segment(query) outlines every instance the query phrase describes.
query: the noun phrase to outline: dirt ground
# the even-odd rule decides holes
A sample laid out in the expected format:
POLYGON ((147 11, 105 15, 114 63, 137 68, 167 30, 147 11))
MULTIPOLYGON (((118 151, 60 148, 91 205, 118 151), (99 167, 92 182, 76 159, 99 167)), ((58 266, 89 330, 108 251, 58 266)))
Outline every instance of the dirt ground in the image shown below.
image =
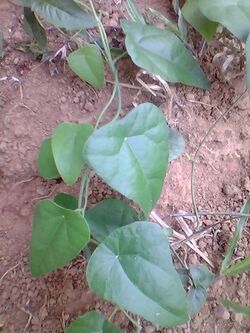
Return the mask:
MULTIPOLYGON (((16 46, 29 40, 22 28, 20 8, 6 0, 0 0, 0 31, 4 33, 5 53, 0 62, 0 217, 0 333, 7 333, 61 333, 77 315, 93 309, 102 311, 108 316, 113 310, 113 306, 100 300, 89 291, 84 276, 85 259, 81 256, 68 266, 43 278, 32 279, 28 265, 28 251, 32 222, 32 213, 37 200, 44 198, 51 198, 58 192, 77 193, 79 186, 69 187, 56 181, 45 182, 38 174, 36 160, 41 141, 50 134, 55 126, 63 121, 95 123, 102 106, 108 101, 112 88, 112 83, 107 83, 103 90, 94 89, 77 78, 66 66, 61 68, 58 74, 52 76, 47 64, 32 59, 32 55, 18 51, 16 46)), ((179 85, 170 85, 170 92, 164 97, 155 96, 143 90, 136 80, 137 69, 127 58, 119 63, 121 83, 138 86, 133 89, 122 86, 123 115, 137 103, 149 101, 160 107, 171 127, 178 129, 185 136, 186 152, 176 161, 171 162, 161 197, 155 210, 160 217, 184 234, 178 219, 168 218, 169 214, 181 211, 192 211, 190 183, 191 158, 200 141, 210 126, 244 89, 245 79, 241 71, 240 61, 235 60, 224 74, 220 72, 220 64, 211 61, 218 50, 212 44, 203 57, 202 66, 209 75, 212 85, 210 92, 179 85)), ((201 149, 196 168, 196 194, 199 209, 213 211, 239 211, 250 189, 250 96, 246 95, 228 117, 220 122, 201 149)), ((175 329, 155 330, 150 323, 143 323, 144 333, 162 332, 233 333, 238 332, 243 333, 250 332, 250 324, 240 315, 235 315, 218 304, 218 297, 227 298, 249 306, 250 288, 249 272, 238 277, 219 281, 209 290, 207 303, 199 314, 192 319, 189 328, 185 325, 175 329)), ((221 220, 221 224, 206 233, 197 243, 198 247, 213 266, 212 271, 217 271, 225 253, 226 247, 235 227, 235 220, 215 217, 206 218, 202 219, 203 227, 221 220)), ((105 25, 115 25, 124 13, 124 4, 119 1, 96 1, 106 13, 104 20, 105 25)), ((104 198, 118 196, 93 174, 91 179, 90 206, 104 198)), ((235 259, 249 255, 249 229, 248 225, 235 254, 235 259)), ((187 264, 204 263, 203 258, 185 246, 180 249, 187 264)), ((148 0, 139 2, 143 10, 150 6, 166 13, 169 8, 168 2, 148 0)), ((61 35, 51 30, 49 34, 50 50, 56 52, 64 43, 61 35)), ((127 333, 133 332, 133 328, 122 314, 115 315, 115 322, 127 333)), ((193 231, 195 227, 193 219, 184 219, 193 231)), ((114 105, 104 121, 109 119, 115 111, 114 105)), ((112 76, 107 72, 108 79, 112 82, 112 76)), ((147 76, 142 78, 147 81, 147 76)))

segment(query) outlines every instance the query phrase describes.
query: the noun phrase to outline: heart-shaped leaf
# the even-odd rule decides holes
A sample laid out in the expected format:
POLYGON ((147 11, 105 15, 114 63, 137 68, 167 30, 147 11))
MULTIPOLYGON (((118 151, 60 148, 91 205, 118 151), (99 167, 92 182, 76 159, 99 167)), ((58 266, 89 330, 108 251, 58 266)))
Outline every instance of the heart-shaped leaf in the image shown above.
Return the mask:
POLYGON ((114 199, 108 199, 99 203, 85 213, 85 217, 90 228, 92 236, 97 240, 101 242, 114 230, 118 228, 129 224, 139 219, 135 210, 128 204, 126 202, 114 199))
POLYGON ((104 66, 102 56, 100 52, 99 47, 95 45, 88 45, 83 47, 71 53, 68 58, 69 67, 84 81, 86 81, 90 84, 99 88, 102 88, 104 85, 104 66))
POLYGON ((173 265, 170 252, 168 239, 161 228, 156 224, 148 222, 136 222, 113 231, 95 251, 92 256, 88 264, 87 271, 87 279, 91 289, 98 295, 109 301, 116 303, 119 307, 132 312, 152 322, 156 325, 165 326, 174 326, 186 322, 188 318, 188 313, 186 296, 180 279, 173 265))
POLYGON ((122 333, 120 329, 117 328, 103 317, 102 315, 96 312, 92 311, 91 311, 78 318, 66 329, 65 333, 122 333))
POLYGON ((199 5, 201 10, 205 16, 209 19, 213 21, 218 22, 224 26, 230 31, 243 41, 247 41, 246 40, 250 32, 250 4, 249 0, 214 0, 199 0, 199 5))
POLYGON ((29 7, 43 17, 45 20, 59 28, 65 28, 69 30, 80 30, 94 28, 96 25, 94 18, 84 10, 73 0, 26 0, 19 0, 17 1, 25 6, 29 7))
POLYGON ((160 195, 166 171, 168 158, 168 145, 167 124, 160 110, 155 106, 148 103, 140 105, 133 110, 122 120, 114 121, 108 124, 94 132, 85 145, 84 154, 88 162, 96 172, 100 176, 112 187, 124 195, 138 203, 142 208, 146 216, 150 213, 157 201, 160 195))
POLYGON ((43 141, 40 148, 38 158, 38 166, 39 174, 44 178, 48 180, 51 179, 56 178, 60 178, 60 175, 57 169, 53 155, 51 144, 51 139, 49 138, 43 141))
POLYGON ((64 182, 71 185, 75 183, 80 174, 82 167, 84 163, 84 159, 82 155, 82 151, 85 143, 88 138, 93 132, 93 128, 91 125, 85 124, 62 123, 53 131, 52 140, 52 148, 53 154, 55 161, 56 166, 64 182))
POLYGON ((187 0, 181 10, 184 17, 196 30, 200 32, 203 37, 207 40, 211 40, 217 29, 218 25, 218 23, 211 21, 206 17, 204 15, 201 11, 199 5, 200 0, 187 0))
POLYGON ((30 253, 30 267, 33 276, 38 276, 49 272, 61 267, 72 260, 85 247, 89 240, 90 234, 88 226, 84 218, 79 213, 63 208, 59 206, 51 200, 43 200, 38 203, 35 210, 33 223, 31 244, 30 253))
POLYGON ((202 287, 194 288, 193 286, 189 291, 187 295, 187 297, 189 305, 188 307, 189 311, 189 315, 191 316, 198 312, 202 307, 205 304, 207 296, 206 290, 202 287))
POLYGON ((171 128, 168 128, 169 142, 169 161, 171 161, 176 159, 184 152, 185 148, 185 141, 183 136, 177 131, 171 128))
POLYGON ((126 36, 126 48, 134 63, 152 73, 160 75, 165 80, 171 82, 180 82, 189 85, 206 89, 209 88, 209 84, 204 74, 190 52, 185 47, 178 37, 170 31, 160 29, 156 27, 138 23, 140 22, 123 21, 122 26, 126 36))
POLYGON ((62 207, 67 209, 76 210, 78 207, 78 203, 77 199, 73 196, 66 193, 58 193, 54 199, 54 202, 58 205, 62 207))
POLYGON ((33 11, 28 7, 24 7, 24 28, 25 30, 30 36, 35 38, 40 49, 44 51, 47 47, 47 39, 46 32, 37 19, 33 11))

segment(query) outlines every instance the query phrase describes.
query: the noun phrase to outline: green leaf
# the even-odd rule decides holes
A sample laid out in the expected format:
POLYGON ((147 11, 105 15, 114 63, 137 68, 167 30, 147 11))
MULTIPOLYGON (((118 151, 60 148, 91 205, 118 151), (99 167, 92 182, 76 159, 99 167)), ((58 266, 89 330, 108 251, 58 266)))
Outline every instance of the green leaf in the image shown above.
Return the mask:
POLYGON ((39 174, 44 178, 48 180, 51 179, 56 178, 60 178, 60 175, 57 169, 53 155, 52 150, 51 143, 51 139, 49 138, 43 141, 40 148, 38 158, 38 166, 39 174))
POLYGON ((200 9, 206 17, 212 21, 218 22, 224 26, 241 40, 245 42, 250 32, 250 5, 249 0, 199 0, 200 9))
POLYGON ((250 89, 250 33, 246 41, 246 65, 247 81, 247 89, 250 89))
POLYGON ((87 279, 90 287, 96 294, 126 310, 134 313, 152 322, 153 324, 165 327, 169 327, 184 323, 188 318, 188 313, 186 295, 179 277, 173 265, 170 252, 168 239, 158 225, 148 222, 137 222, 114 230, 95 251, 92 256, 88 264, 87 271, 87 279))
POLYGON ((206 288, 210 286, 213 282, 214 278, 214 274, 208 270, 206 266, 203 264, 198 266, 190 265, 190 274, 191 276, 195 287, 197 288, 201 287, 206 288))
POLYGON ((189 85, 206 89, 209 88, 209 84, 204 74, 190 52, 185 47, 178 37, 170 31, 160 29, 153 26, 146 26, 137 22, 123 21, 122 27, 126 35, 126 48, 134 63, 152 73, 160 75, 165 80, 171 82, 180 82, 189 85))
POLYGON ((33 11, 28 7, 24 7, 24 27, 27 33, 30 35, 35 38, 39 47, 43 51, 47 49, 47 38, 45 29, 42 27, 40 23, 37 19, 33 11))
POLYGON ((33 222, 32 235, 30 253, 30 267, 33 276, 38 276, 47 273, 63 266, 69 262, 78 255, 81 250, 85 247, 89 240, 90 236, 89 229, 85 220, 79 213, 63 208, 59 206, 51 200, 43 200, 38 203, 35 210, 33 222))
POLYGON ((224 270, 223 274, 227 276, 230 276, 239 274, 250 270, 250 256, 249 256, 243 260, 224 270))
POLYGON ((187 0, 181 10, 184 17, 187 21, 189 23, 207 40, 211 40, 217 29, 218 25, 218 23, 209 20, 201 11, 199 5, 200 0, 187 0))
POLYGON ((98 241, 101 242, 113 231, 118 228, 129 224, 139 219, 135 210, 131 207, 126 202, 114 199, 108 199, 99 203, 85 213, 85 217, 90 228, 92 236, 98 241))
POLYGON ((88 138, 93 132, 93 128, 91 125, 87 124, 61 123, 53 132, 52 139, 52 148, 53 154, 55 161, 56 166, 64 182, 71 185, 75 183, 80 174, 82 167, 84 163, 84 159, 82 155, 82 151, 85 143, 88 138))
POLYGON ((114 326, 113 324, 106 320, 105 319, 102 315, 96 312, 92 311, 91 311, 79 317, 66 329, 65 333, 122 333, 122 331, 114 326))
POLYGON ((189 315, 191 316, 198 312, 202 308, 206 301, 207 295, 206 290, 202 287, 197 287, 199 288, 192 287, 189 291, 187 295, 188 303, 189 315))
POLYGON ((168 158, 168 144, 167 127, 165 119, 160 110, 155 105, 148 103, 140 105, 134 109, 122 120, 114 121, 108 124, 94 132, 85 145, 85 153, 87 160, 99 176, 100 176, 112 187, 130 199, 138 203, 142 208, 146 216, 149 214, 155 205, 160 195, 166 171, 168 158))
POLYGON ((168 128, 169 144, 169 161, 175 160, 176 159, 184 152, 185 148, 185 141, 183 136, 179 132, 174 129, 170 128, 168 128))
POLYGON ((67 209, 76 210, 78 207, 78 200, 73 196, 66 193, 58 193, 54 199, 54 202, 58 205, 62 207, 67 209))
POLYGON ((146 24, 145 20, 138 7, 134 0, 127 0, 126 3, 126 8, 130 16, 133 21, 137 21, 143 24, 146 24))
POLYGON ((235 313, 240 313, 249 318, 250 318, 250 307, 240 305, 240 304, 231 301, 229 300, 223 299, 219 301, 226 307, 235 313))
MULTIPOLYGON (((238 222, 237 225, 235 232, 227 250, 226 254, 221 266, 220 274, 222 274, 222 276, 230 263, 235 249, 238 241, 240 238, 243 231, 245 225, 248 219, 247 217, 241 217, 238 222)), ((250 212, 250 194, 249 194, 247 199, 244 204, 240 212, 244 214, 249 214, 250 212)))
MULTIPOLYGON (((43 17, 48 22, 59 28, 65 28, 69 30, 80 30, 94 28, 96 25, 94 18, 85 11, 78 5, 72 0, 31 0, 31 9, 36 12, 43 17)), ((28 7, 29 1, 25 2, 28 7)))
POLYGON ((99 88, 102 88, 104 85, 104 66, 102 56, 100 52, 99 47, 95 45, 86 45, 75 51, 70 54, 68 58, 69 67, 84 81, 86 81, 90 84, 99 88))

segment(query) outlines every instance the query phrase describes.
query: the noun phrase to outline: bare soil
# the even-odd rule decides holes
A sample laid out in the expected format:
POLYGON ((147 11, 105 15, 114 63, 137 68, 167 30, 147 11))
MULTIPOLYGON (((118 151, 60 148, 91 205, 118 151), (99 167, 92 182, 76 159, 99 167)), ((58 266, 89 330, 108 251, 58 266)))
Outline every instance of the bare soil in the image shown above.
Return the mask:
MULTIPOLYGON (((34 206, 39 199, 53 197, 58 192, 78 193, 79 185, 69 187, 57 181, 45 182, 38 174, 36 160, 41 141, 50 134, 55 126, 63 121, 95 123, 102 106, 107 102, 112 90, 112 83, 107 83, 104 89, 96 90, 80 80, 65 66, 60 67, 59 73, 52 76, 47 64, 32 59, 32 55, 18 51, 16 46, 27 42, 29 38, 22 29, 20 8, 6 0, 0 2, 0 30, 4 33, 5 55, 0 61, 0 211, 0 332, 9 333, 33 332, 38 333, 61 333, 76 316, 92 309, 103 311, 108 316, 113 310, 113 306, 98 299, 87 287, 84 270, 87 261, 81 256, 66 267, 43 278, 32 279, 28 265, 28 252, 34 206)), ((236 59, 224 74, 220 72, 220 65, 211 62, 217 50, 211 44, 202 62, 203 69, 208 73, 212 83, 210 92, 179 85, 170 85, 170 91, 165 97, 155 96, 144 90, 136 80, 138 70, 127 58, 119 63, 121 83, 137 85, 138 89, 123 86, 123 115, 139 102, 153 102, 163 111, 170 126, 179 130, 185 136, 186 150, 182 157, 170 164, 163 191, 155 211, 164 221, 184 234, 180 220, 169 218, 169 214, 181 211, 192 212, 190 180, 191 163, 196 147, 211 125, 244 89, 245 79, 241 71, 241 63, 236 59)), ((201 149, 196 166, 196 194, 199 209, 213 211, 239 211, 250 189, 250 97, 248 93, 224 120, 220 122, 201 149)), ((227 298, 249 306, 250 292, 249 272, 237 277, 219 281, 209 290, 207 303, 199 314, 192 319, 189 328, 185 325, 175 329, 155 330, 150 323, 143 323, 145 333, 162 332, 218 332, 223 333, 250 332, 250 324, 240 315, 235 315, 218 304, 218 297, 227 298)), ((222 221, 219 225, 206 232, 197 242, 197 246, 213 266, 213 271, 217 272, 232 233, 235 229, 235 220, 215 217, 202 218, 203 227, 222 221)), ((103 22, 108 26, 117 24, 120 16, 124 14, 124 4, 119 1, 96 2, 108 13, 103 22)), ((89 205, 93 205, 106 197, 118 196, 93 174, 91 184, 89 205)), ((249 227, 248 225, 235 254, 235 259, 249 255, 249 227)), ((143 10, 150 6, 164 13, 171 9, 169 2, 149 0, 139 2, 143 10)), ((180 250, 187 264, 203 263, 201 256, 184 245, 180 250)), ((49 31, 50 51, 56 52, 63 44, 62 36, 55 31, 49 31)), ((115 315, 115 322, 126 332, 133 333, 133 327, 122 314, 115 315)), ((190 229, 195 231, 195 219, 184 219, 190 229)), ((115 111, 114 104, 105 120, 110 119, 115 111)), ((151 78, 144 76, 145 82, 152 82, 151 78)), ((107 70, 107 78, 112 81, 111 75, 107 70)))

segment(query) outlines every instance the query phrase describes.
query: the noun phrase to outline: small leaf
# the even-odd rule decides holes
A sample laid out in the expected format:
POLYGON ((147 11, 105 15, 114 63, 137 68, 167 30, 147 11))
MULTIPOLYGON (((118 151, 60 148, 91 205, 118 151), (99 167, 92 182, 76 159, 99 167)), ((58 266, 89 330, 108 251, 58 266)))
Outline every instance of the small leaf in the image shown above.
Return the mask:
POLYGON ((49 138, 43 141, 40 148, 39 152, 38 161, 38 166, 39 174, 44 178, 48 180, 51 179, 56 178, 60 178, 60 175, 56 167, 55 161, 53 155, 51 144, 51 139, 49 138))
POLYGON ((206 17, 212 21, 220 23, 240 39, 245 42, 250 32, 250 5, 249 0, 219 0, 199 0, 199 5, 201 10, 206 17))
POLYGON ((165 80, 171 82, 180 82, 189 85, 206 89, 210 86, 204 74, 190 52, 186 49, 184 45, 176 35, 170 31, 160 29, 156 27, 142 24, 137 22, 123 21, 122 27, 126 35, 126 39, 125 41, 127 50, 132 59, 135 64, 151 73, 160 75, 165 80))
POLYGON ((31 9, 36 12, 43 17, 48 22, 54 25, 59 28, 65 28, 69 30, 80 30, 94 28, 96 25, 94 18, 85 11, 78 5, 72 0, 62 0, 64 1, 58 0, 31 0, 31 9))
POLYGON ((148 222, 136 222, 113 231, 95 251, 92 256, 88 264, 87 271, 87 279, 91 289, 98 295, 111 302, 116 303, 119 307, 143 317, 156 325, 167 327, 175 326, 186 322, 188 318, 188 313, 186 295, 179 277, 173 265, 170 252, 168 239, 158 225, 148 222))
POLYGON ((116 327, 111 323, 105 319, 102 315, 96 312, 92 311, 91 311, 79 317, 66 329, 65 333, 122 333, 122 331, 116 327))
POLYGON ((189 315, 191 316, 200 311, 200 310, 205 303, 206 302, 207 294, 205 289, 201 287, 196 288, 192 287, 189 291, 187 295, 188 302, 189 306, 188 305, 189 311, 189 315))
POLYGON ((37 42, 38 45, 41 50, 46 50, 47 46, 47 39, 46 32, 37 19, 33 11, 28 7, 24 7, 24 27, 27 33, 34 37, 37 42))
POLYGON ((246 41, 246 64, 247 80, 247 88, 249 91, 250 87, 250 33, 246 41))
MULTIPOLYGON (((221 266, 220 274, 222 274, 222 276, 230 263, 235 249, 238 241, 240 238, 243 231, 245 225, 248 219, 247 217, 241 217, 238 222, 236 228, 235 232, 227 250, 226 254, 221 266)), ((249 214, 250 212, 250 194, 249 194, 240 212, 244 214, 249 214)))
POLYGON ((78 207, 78 203, 77 199, 73 196, 66 193, 58 193, 54 199, 54 202, 58 205, 62 207, 67 209, 76 210, 78 207))
POLYGON ((224 270, 223 274, 227 276, 230 276, 239 274, 250 270, 250 256, 249 256, 243 260, 224 270))
POLYGON ((146 216, 149 214, 155 205, 160 195, 166 171, 168 158, 168 144, 167 127, 165 119, 160 110, 155 106, 148 103, 140 105, 134 109, 122 120, 114 121, 95 131, 86 143, 84 152, 88 162, 100 177, 101 177, 112 187, 130 199, 138 203, 142 208, 146 216))
POLYGON ((199 5, 200 0, 187 0, 181 10, 184 17, 206 40, 211 40, 217 29, 218 25, 218 23, 209 20, 201 11, 199 5))
POLYGON ((126 202, 114 199, 109 199, 100 202, 91 209, 85 213, 85 217, 90 228, 92 236, 98 241, 101 242, 114 230, 122 226, 124 226, 138 220, 138 217, 136 211, 126 203, 126 202))
POLYGON ((190 265, 190 274, 192 278, 194 284, 196 288, 202 287, 205 288, 209 287, 213 282, 214 278, 214 274, 208 270, 206 266, 203 264, 198 266, 190 265))
POLYGON ((249 318, 250 320, 250 307, 240 305, 240 304, 231 301, 229 300, 223 299, 219 301, 230 310, 234 312, 235 313, 240 313, 249 318))
POLYGON ((102 56, 100 52, 99 47, 95 45, 88 45, 83 47, 71 53, 68 58, 69 67, 84 81, 86 81, 90 84, 101 89, 104 85, 104 66, 102 56))
POLYGON ((171 161, 176 159, 184 152, 185 148, 185 141, 183 136, 179 132, 174 129, 170 128, 168 128, 169 144, 169 161, 171 161))
POLYGON ((30 266, 32 274, 35 277, 52 271, 63 266, 79 254, 89 241, 90 235, 89 229, 84 218, 79 213, 63 208, 59 206, 51 200, 43 200, 38 203, 35 210, 33 223, 31 244, 30 253, 30 266))
POLYGON ((84 159, 82 155, 82 151, 85 143, 88 138, 93 132, 93 126, 86 124, 62 123, 53 131, 52 140, 52 148, 53 154, 55 161, 56 166, 64 182, 70 185, 74 184, 79 176, 84 163, 84 159))

